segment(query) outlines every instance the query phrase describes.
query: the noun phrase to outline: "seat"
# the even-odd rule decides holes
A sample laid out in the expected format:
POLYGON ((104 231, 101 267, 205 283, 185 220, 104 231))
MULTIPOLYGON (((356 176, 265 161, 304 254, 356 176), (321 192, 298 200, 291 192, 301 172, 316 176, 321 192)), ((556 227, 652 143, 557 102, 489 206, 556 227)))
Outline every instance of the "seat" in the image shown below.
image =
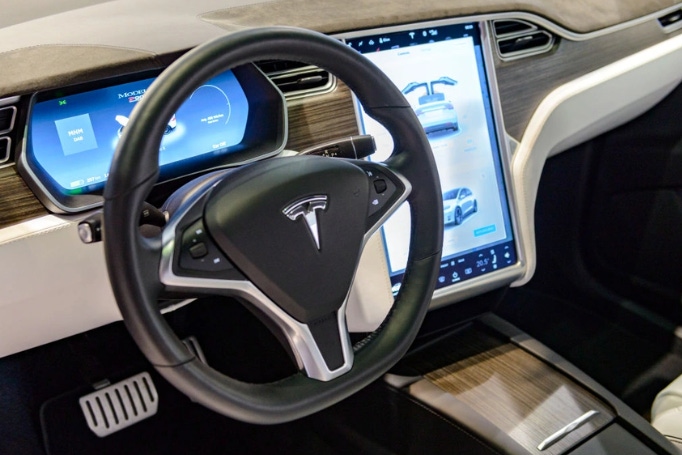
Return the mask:
POLYGON ((682 376, 679 376, 657 395, 652 406, 651 413, 651 422, 654 427, 665 436, 682 452, 682 376))

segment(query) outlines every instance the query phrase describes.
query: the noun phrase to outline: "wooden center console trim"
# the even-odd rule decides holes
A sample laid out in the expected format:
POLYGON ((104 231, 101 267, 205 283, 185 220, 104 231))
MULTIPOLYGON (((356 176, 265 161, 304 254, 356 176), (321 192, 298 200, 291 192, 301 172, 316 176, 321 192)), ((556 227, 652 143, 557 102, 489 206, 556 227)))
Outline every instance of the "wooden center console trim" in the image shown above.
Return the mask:
MULTIPOLYGON (((411 395, 428 405, 456 419, 464 408, 476 413, 532 454, 556 454, 563 453, 613 420, 614 412, 609 406, 572 380, 549 365, 514 344, 502 341, 482 331, 472 330, 457 336, 457 344, 470 354, 444 367, 433 370, 421 380, 411 385, 409 391, 411 395), (597 415, 543 451, 537 448, 542 441, 591 410, 599 411, 597 415)), ((456 352, 450 352, 456 357, 456 352)))

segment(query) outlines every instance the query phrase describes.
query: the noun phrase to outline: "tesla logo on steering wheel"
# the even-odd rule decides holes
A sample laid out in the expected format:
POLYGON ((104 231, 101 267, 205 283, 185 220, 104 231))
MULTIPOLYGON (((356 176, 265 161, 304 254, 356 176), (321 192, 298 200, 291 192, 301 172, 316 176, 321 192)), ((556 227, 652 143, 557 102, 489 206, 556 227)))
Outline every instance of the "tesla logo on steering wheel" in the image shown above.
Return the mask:
POLYGON ((314 195, 295 201, 283 209, 282 213, 292 220, 296 220, 300 217, 303 216, 318 249, 320 251, 319 228, 317 222, 317 210, 326 210, 328 198, 326 195, 314 195))

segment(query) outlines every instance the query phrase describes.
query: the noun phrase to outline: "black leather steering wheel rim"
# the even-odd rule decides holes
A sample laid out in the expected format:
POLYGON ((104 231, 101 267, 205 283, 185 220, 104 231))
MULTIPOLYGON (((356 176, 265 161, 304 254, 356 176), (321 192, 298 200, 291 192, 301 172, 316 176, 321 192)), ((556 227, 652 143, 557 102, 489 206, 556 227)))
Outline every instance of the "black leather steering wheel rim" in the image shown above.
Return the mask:
POLYGON ((220 38, 198 47, 181 58, 159 76, 132 114, 114 157, 104 195, 104 248, 111 284, 126 326, 143 352, 160 373, 188 396, 219 413, 244 421, 258 423, 280 423, 304 416, 327 407, 357 391, 379 377, 401 358, 414 339, 428 309, 440 263, 443 217, 441 194, 436 167, 426 136, 412 109, 398 89, 379 69, 353 50, 334 39, 312 31, 283 27, 243 31, 220 38), (392 310, 383 325, 356 349, 355 363, 349 372, 329 382, 321 382, 299 374, 275 383, 265 384, 246 384, 220 374, 192 356, 169 327, 159 312, 156 299, 163 285, 158 282, 160 239, 147 239, 140 236, 137 224, 142 203, 157 180, 160 141, 168 119, 199 84, 226 70, 255 60, 275 59, 300 60, 325 68, 338 76, 355 92, 368 114, 384 125, 394 137, 394 153, 386 163, 409 180, 413 189, 408 198, 411 208, 411 245, 404 281, 392 310))

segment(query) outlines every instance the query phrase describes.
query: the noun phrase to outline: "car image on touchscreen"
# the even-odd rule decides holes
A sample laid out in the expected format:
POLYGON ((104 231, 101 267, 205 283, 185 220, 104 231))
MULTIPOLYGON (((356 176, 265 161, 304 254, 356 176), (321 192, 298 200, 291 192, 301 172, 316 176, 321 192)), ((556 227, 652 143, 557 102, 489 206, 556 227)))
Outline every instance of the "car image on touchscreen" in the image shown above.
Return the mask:
POLYGON ((478 203, 470 189, 465 187, 449 190, 443 194, 444 222, 446 226, 450 224, 461 225, 466 218, 478 211, 478 203))

